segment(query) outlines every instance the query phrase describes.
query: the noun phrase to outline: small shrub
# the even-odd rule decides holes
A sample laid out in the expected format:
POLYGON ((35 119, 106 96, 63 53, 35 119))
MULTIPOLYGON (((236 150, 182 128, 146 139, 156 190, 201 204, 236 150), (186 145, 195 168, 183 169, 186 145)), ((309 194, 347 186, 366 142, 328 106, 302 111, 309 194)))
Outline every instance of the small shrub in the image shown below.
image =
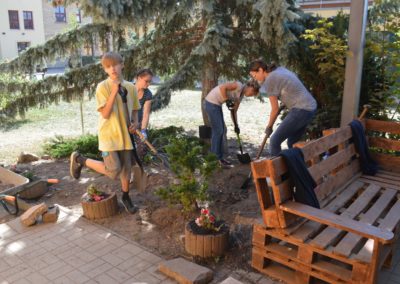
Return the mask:
POLYGON ((84 135, 77 138, 65 138, 62 136, 57 136, 51 139, 43 145, 44 152, 54 158, 63 158, 67 157, 74 151, 78 151, 85 156, 91 158, 97 159, 101 158, 100 152, 98 149, 98 139, 97 135, 87 134, 89 135, 84 135))
POLYGON ((210 176, 217 166, 217 160, 214 154, 203 155, 203 147, 198 140, 191 137, 184 136, 175 138, 171 141, 171 144, 165 147, 172 169, 179 181, 177 184, 168 185, 168 187, 159 189, 156 194, 171 204, 182 204, 184 212, 190 212, 196 205, 196 200, 203 201, 207 199, 207 192, 208 186, 207 181, 210 176))

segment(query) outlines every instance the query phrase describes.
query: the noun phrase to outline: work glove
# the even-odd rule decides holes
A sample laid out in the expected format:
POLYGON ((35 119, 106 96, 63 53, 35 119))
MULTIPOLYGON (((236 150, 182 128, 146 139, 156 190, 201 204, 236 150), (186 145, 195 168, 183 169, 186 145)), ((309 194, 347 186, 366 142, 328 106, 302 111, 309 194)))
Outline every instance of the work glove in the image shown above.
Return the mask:
POLYGON ((235 104, 235 102, 233 100, 229 99, 226 101, 226 105, 227 107, 230 111, 234 110, 235 104))
POLYGON ((267 137, 271 136, 272 132, 273 132, 273 128, 272 127, 268 127, 268 125, 265 130, 265 133, 267 137))
POLYGON ((142 129, 141 132, 142 136, 143 134, 144 139, 142 140, 147 140, 148 138, 147 129, 142 129))
POLYGON ((236 134, 240 134, 240 128, 237 126, 235 126, 234 130, 236 134))

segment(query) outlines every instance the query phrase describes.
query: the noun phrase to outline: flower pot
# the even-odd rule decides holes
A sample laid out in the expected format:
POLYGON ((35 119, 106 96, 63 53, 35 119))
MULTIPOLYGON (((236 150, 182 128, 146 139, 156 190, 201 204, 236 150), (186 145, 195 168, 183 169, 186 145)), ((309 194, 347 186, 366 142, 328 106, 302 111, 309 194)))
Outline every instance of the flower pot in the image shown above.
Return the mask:
POLYGON ((216 257, 220 256, 224 254, 228 246, 229 234, 229 228, 225 223, 218 232, 214 232, 206 233, 199 231, 194 219, 185 225, 185 251, 194 256, 199 256, 204 258, 211 257, 216 257))
POLYGON ((118 211, 118 205, 117 198, 115 193, 111 193, 109 196, 104 199, 100 201, 86 201, 85 198, 88 194, 86 192, 82 197, 81 203, 83 211, 83 215, 88 219, 98 219, 110 217, 115 215, 118 211))
POLYGON ((210 127, 206 125, 201 125, 203 126, 199 126, 199 137, 202 139, 210 139, 211 137, 212 130, 211 127, 210 127))

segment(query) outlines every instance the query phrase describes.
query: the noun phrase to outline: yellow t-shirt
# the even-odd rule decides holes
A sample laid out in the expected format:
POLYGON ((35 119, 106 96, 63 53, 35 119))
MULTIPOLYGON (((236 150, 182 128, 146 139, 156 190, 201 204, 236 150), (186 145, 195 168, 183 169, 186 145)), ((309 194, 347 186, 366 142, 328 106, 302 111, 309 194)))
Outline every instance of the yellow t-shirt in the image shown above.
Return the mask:
MULTIPOLYGON (((132 143, 129 134, 127 127, 127 123, 124 114, 124 106, 120 95, 117 94, 109 119, 104 119, 100 113, 99 118, 98 127, 99 149, 101 151, 112 151, 129 150, 133 149, 132 143)), ((111 79, 108 78, 97 85, 96 94, 97 110, 99 110, 106 105, 107 100, 111 94, 111 79)), ((125 80, 120 84, 128 90, 127 101, 127 105, 129 113, 130 118, 133 110, 139 110, 140 106, 135 88, 133 84, 125 80)))

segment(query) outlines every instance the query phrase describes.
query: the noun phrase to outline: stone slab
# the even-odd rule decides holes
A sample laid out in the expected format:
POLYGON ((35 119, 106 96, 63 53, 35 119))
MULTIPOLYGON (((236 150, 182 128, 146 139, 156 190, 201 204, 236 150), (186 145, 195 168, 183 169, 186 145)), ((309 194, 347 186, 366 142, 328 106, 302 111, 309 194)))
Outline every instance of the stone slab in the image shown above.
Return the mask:
POLYGON ((23 225, 26 226, 30 226, 36 223, 37 218, 47 211, 47 207, 45 203, 43 203, 33 206, 26 211, 20 216, 20 220, 23 225))
POLYGON ((210 282, 213 278, 213 272, 209 269, 186 260, 181 258, 174 259, 162 262, 159 266, 159 271, 170 277, 174 279, 179 283, 184 284, 206 284, 210 282))
POLYGON ((227 278, 219 284, 243 284, 243 283, 236 279, 232 277, 229 277, 227 278))

